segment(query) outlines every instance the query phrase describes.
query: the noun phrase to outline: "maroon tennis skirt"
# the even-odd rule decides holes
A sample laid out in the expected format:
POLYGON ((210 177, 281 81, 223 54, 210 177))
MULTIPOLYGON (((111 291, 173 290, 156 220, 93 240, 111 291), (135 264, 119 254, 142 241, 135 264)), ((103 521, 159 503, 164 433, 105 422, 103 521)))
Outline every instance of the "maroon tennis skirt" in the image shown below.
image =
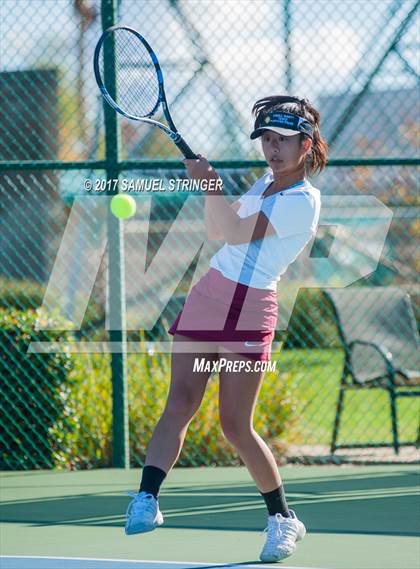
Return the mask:
POLYGON ((171 335, 178 334, 203 342, 210 342, 231 352, 246 356, 253 360, 266 361, 271 359, 271 347, 276 327, 278 310, 277 293, 271 290, 253 288, 226 278, 220 271, 210 267, 208 272, 193 286, 186 300, 183 308, 179 313, 168 331, 171 335))

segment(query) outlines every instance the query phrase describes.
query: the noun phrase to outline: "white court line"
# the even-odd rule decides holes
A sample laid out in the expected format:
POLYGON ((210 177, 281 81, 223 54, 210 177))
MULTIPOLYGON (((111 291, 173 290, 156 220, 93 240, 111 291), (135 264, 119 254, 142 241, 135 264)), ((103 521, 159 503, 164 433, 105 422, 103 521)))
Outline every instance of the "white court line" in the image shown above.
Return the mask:
MULTIPOLYGON (((279 569, 279 564, 256 564, 229 563, 177 562, 141 560, 108 559, 92 558, 66 557, 36 556, 0 556, 0 565, 1 569, 169 569, 173 568, 180 569, 208 568, 251 569, 279 569)), ((324 568, 306 567, 293 567, 281 565, 281 569, 322 569, 324 568)))

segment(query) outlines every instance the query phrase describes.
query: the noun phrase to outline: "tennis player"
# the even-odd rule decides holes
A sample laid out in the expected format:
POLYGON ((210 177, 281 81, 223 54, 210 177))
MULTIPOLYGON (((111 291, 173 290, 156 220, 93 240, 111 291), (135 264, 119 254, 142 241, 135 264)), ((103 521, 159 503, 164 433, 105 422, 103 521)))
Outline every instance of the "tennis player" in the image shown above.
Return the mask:
MULTIPOLYGON (((194 285, 181 311, 168 332, 174 336, 171 363, 171 384, 164 411, 156 427, 148 448, 139 491, 128 506, 125 531, 128 535, 151 531, 164 522, 158 501, 161 484, 179 457, 189 424, 201 403, 211 371, 194 371, 194 359, 203 357, 212 364, 222 357, 232 362, 231 370, 227 366, 219 370, 219 411, 221 426, 227 440, 234 445, 255 482, 268 510, 267 539, 260 556, 262 562, 276 562, 290 556, 307 531, 293 510, 288 508, 282 481, 272 452, 253 427, 253 416, 264 373, 256 369, 237 371, 240 366, 234 363, 270 360, 271 350, 277 319, 277 282, 315 235, 320 213, 320 191, 311 185, 306 175, 322 171, 326 165, 328 148, 320 133, 320 114, 306 99, 284 96, 272 96, 257 101, 254 106, 255 124, 251 139, 261 138, 263 154, 271 170, 263 176, 237 201, 230 205, 223 195, 223 188, 206 196, 205 211, 206 232, 209 239, 222 239, 225 243, 211 259, 209 271, 194 285), (188 350, 177 350, 181 343, 189 342, 188 350)), ((184 160, 190 178, 206 180, 218 179, 218 175, 205 158, 200 156, 196 159, 184 160)))

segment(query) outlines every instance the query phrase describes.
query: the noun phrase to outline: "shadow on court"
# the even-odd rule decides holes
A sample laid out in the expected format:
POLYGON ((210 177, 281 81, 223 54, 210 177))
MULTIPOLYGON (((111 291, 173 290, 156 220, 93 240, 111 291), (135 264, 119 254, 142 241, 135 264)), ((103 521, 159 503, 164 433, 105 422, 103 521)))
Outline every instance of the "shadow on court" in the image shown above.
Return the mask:
MULTIPOLYGON (((391 472, 379 472, 373 475, 369 474, 330 476, 313 476, 298 480, 284 480, 289 505, 304 522, 309 532, 316 533, 416 536, 420 534, 420 501, 417 489, 420 477, 415 470, 409 472, 395 470, 391 472)), ((228 484, 208 483, 191 487, 182 485, 164 488, 160 496, 160 504, 166 522, 159 531, 169 528, 178 528, 237 531, 260 531, 266 525, 266 508, 254 484, 244 482, 239 484, 228 484)), ((1 518, 3 522, 40 526, 58 525, 123 527, 125 511, 130 497, 111 491, 94 493, 88 491, 84 493, 32 500, 16 500, 1 504, 1 518)), ((69 490, 68 486, 63 486, 63 490, 69 490)))

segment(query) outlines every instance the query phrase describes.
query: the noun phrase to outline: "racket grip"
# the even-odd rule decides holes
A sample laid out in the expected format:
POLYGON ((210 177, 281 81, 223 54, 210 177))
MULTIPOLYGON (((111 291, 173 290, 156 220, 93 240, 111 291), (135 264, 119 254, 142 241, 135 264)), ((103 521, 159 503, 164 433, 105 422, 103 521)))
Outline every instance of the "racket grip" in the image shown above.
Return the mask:
POLYGON ((188 159, 192 159, 197 158, 197 155, 195 154, 184 140, 183 138, 179 138, 181 139, 175 143, 184 156, 184 157, 188 159))

